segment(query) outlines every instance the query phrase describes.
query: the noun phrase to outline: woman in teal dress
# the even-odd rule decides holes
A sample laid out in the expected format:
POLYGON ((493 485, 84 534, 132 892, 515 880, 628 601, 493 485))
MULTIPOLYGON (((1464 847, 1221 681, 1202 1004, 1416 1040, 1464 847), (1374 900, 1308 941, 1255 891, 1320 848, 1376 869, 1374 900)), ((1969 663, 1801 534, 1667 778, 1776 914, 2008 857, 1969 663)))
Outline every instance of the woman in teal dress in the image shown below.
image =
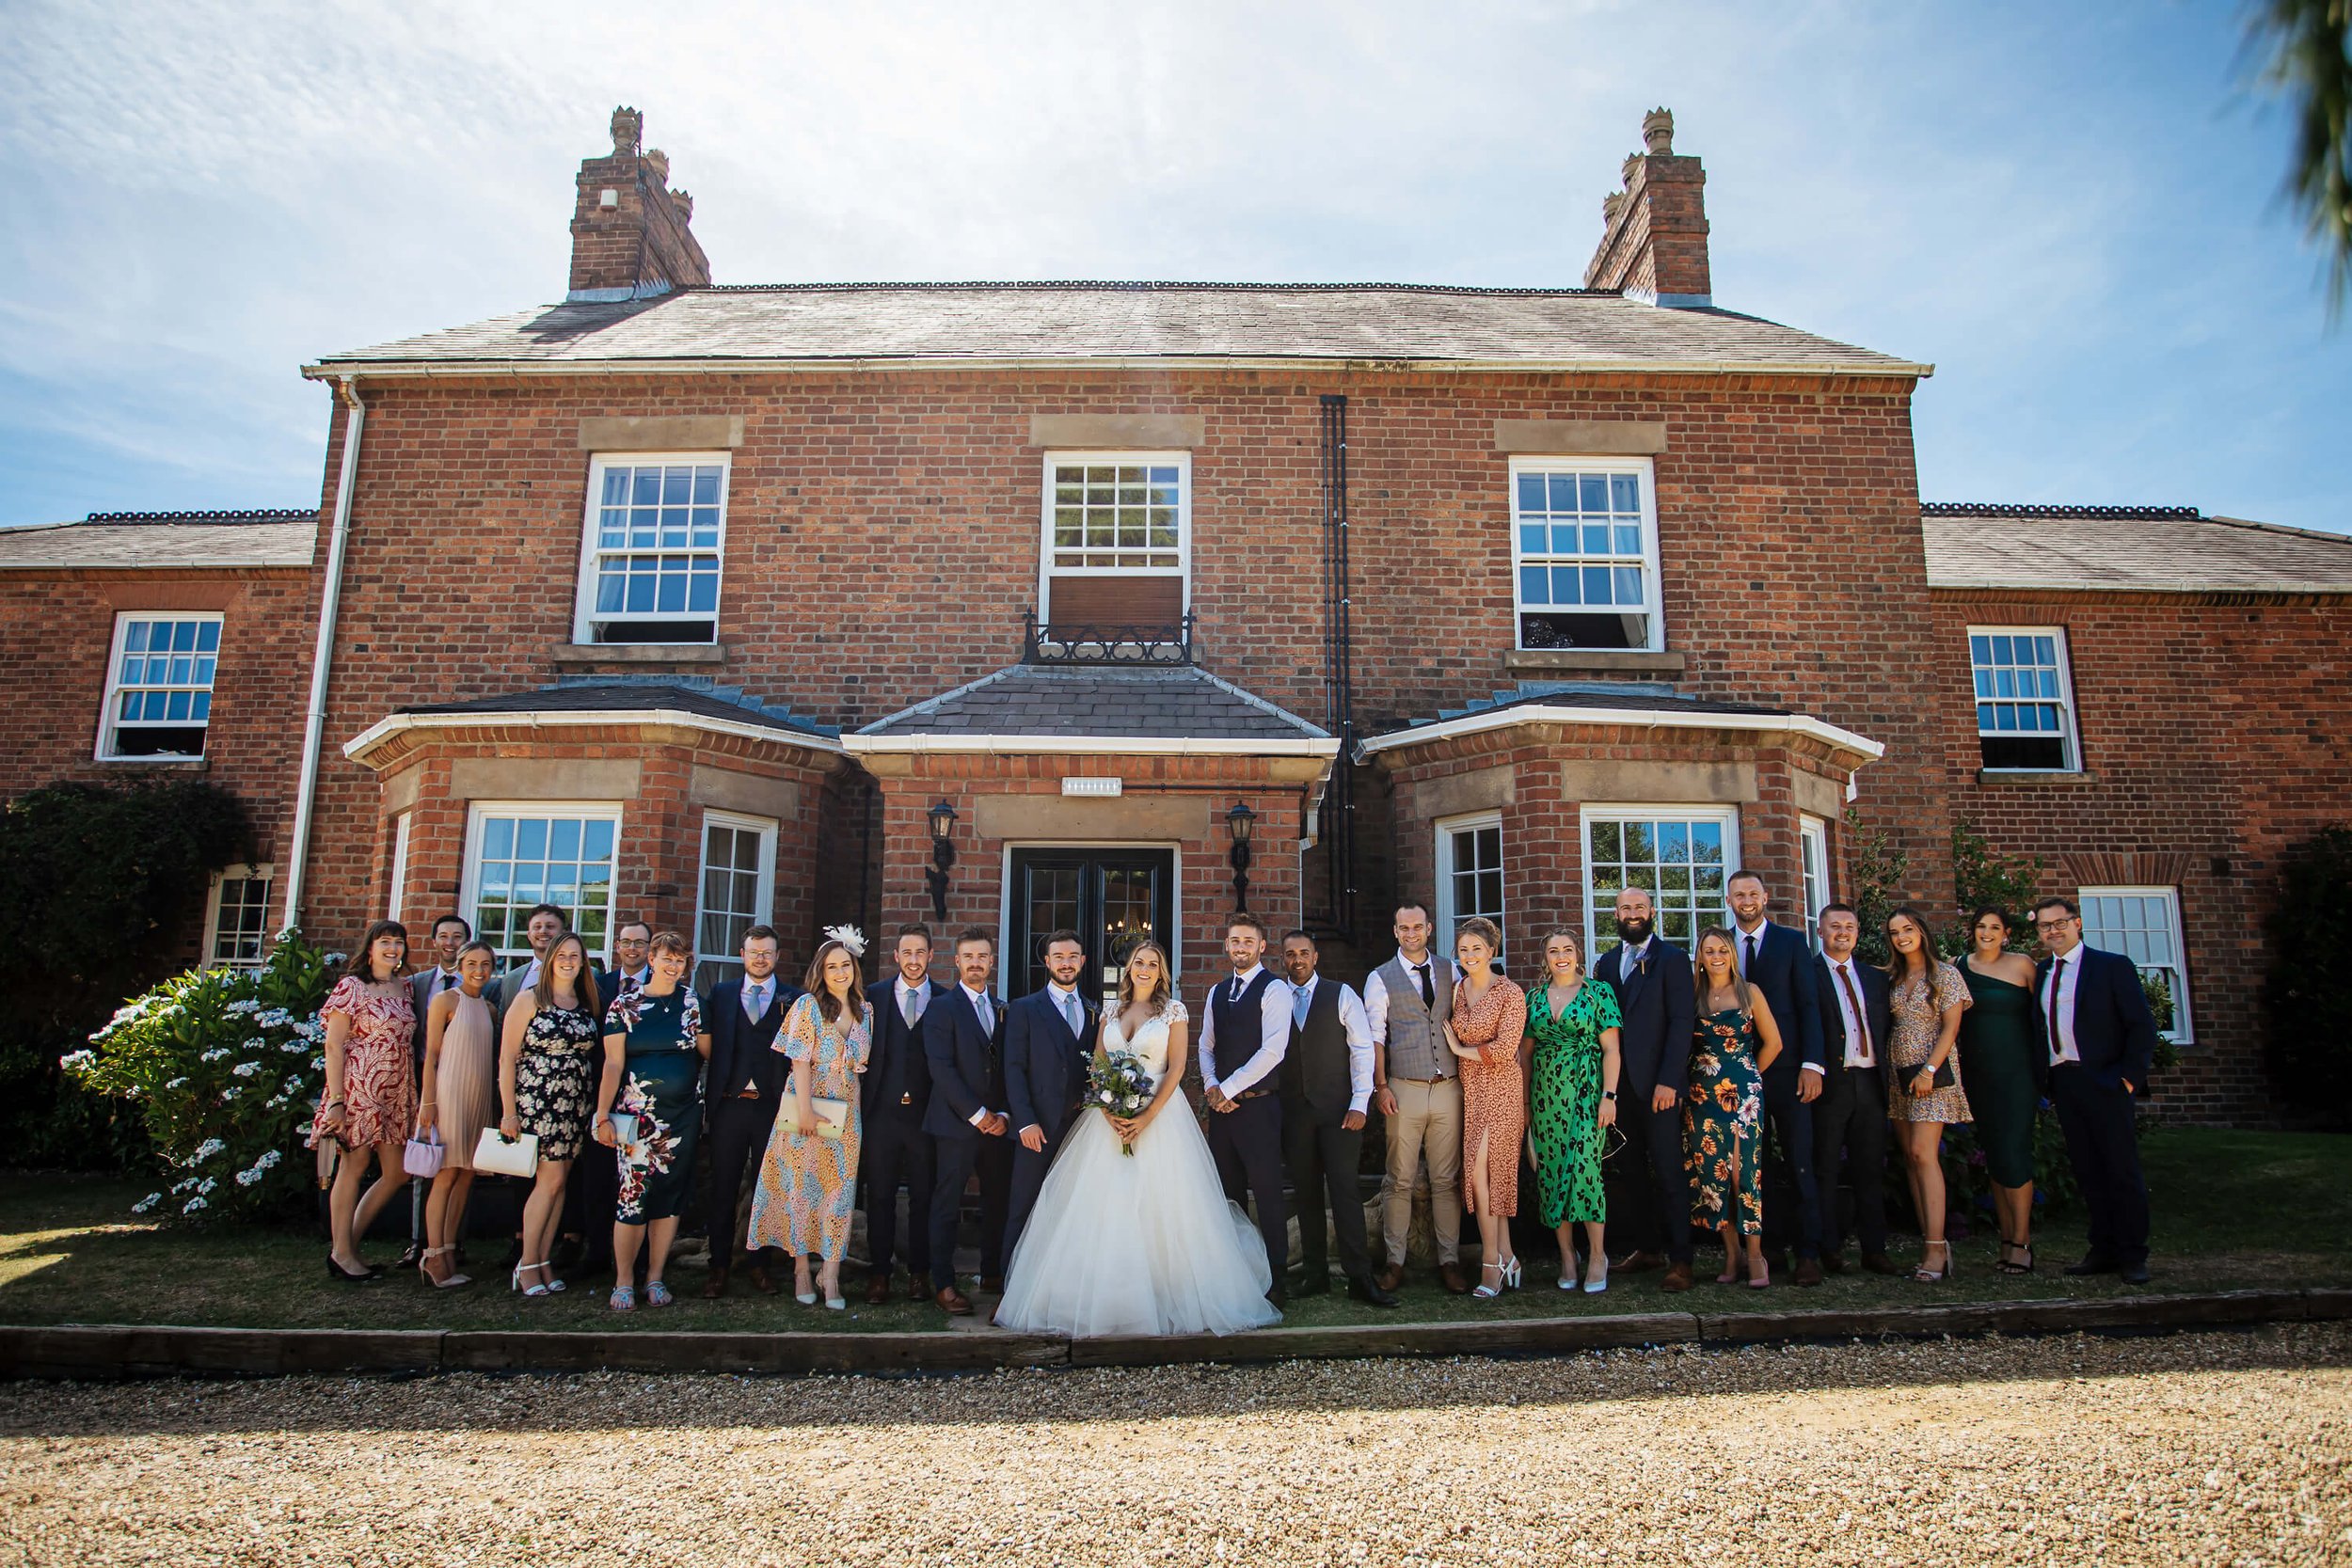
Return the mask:
POLYGON ((795 1002, 773 1045, 792 1062, 790 1081, 775 1121, 752 1203, 748 1240, 750 1248, 778 1247, 794 1257, 796 1300, 813 1306, 820 1288, 828 1309, 846 1309, 838 1276, 850 1234, 862 1135, 859 1075, 866 1070, 871 1044, 871 1012, 865 1000, 860 963, 865 939, 851 927, 832 927, 806 973, 807 994, 795 1002), (820 1115, 819 1099, 835 1102, 837 1120, 820 1115), (818 1279, 811 1285, 810 1256, 822 1260, 818 1279))
POLYGON ((692 956, 684 937, 666 931, 653 938, 645 982, 622 993, 607 1013, 604 1040, 605 1059, 595 1128, 596 1140, 615 1150, 620 1174, 613 1244, 616 1282, 609 1303, 618 1312, 635 1308, 635 1264, 641 1243, 650 1240, 645 1301, 659 1307, 675 1300, 663 1278, 668 1255, 690 1192, 701 1109, 698 1079, 711 1045, 693 992, 683 983, 692 956), (635 1119, 628 1137, 622 1137, 614 1114, 635 1119))
POLYGON ((2013 1275, 2034 1272, 2030 1229, 2033 1200, 2034 1145, 2044 1058, 2035 1001, 2036 971, 2031 958, 2009 950, 2011 929, 2008 916, 1998 909, 1977 910, 1971 925, 1971 950, 1959 967, 1973 1002, 1963 1017, 1957 1042, 1978 1143, 1984 1154, 2001 1237, 1996 1271, 2013 1275))
POLYGON ((1564 928, 1548 933, 1543 945, 1549 983, 1529 994, 1527 1037, 1532 1042, 1531 1161, 1538 1174, 1542 1222, 1555 1230, 1560 1251, 1559 1288, 1595 1293, 1606 1290, 1608 1263, 1603 1243, 1605 1210, 1601 1171, 1604 1130, 1615 1123, 1621 1018, 1615 996, 1609 985, 1586 980, 1578 935, 1564 928), (1575 1228, 1583 1226, 1587 1251, 1582 1271, 1577 1268, 1575 1228))
POLYGON ((1692 1189, 1693 1224, 1718 1232, 1724 1249, 1724 1268, 1716 1282, 1733 1284, 1740 1275, 1740 1239, 1744 1237, 1746 1279, 1751 1287, 1763 1290, 1771 1281, 1761 1249, 1760 1164, 1762 1074, 1782 1050, 1780 1033, 1763 993, 1749 987, 1737 971, 1732 938, 1723 927, 1709 927, 1700 938, 1694 973, 1696 1017, 1683 1125, 1685 1166, 1692 1189))

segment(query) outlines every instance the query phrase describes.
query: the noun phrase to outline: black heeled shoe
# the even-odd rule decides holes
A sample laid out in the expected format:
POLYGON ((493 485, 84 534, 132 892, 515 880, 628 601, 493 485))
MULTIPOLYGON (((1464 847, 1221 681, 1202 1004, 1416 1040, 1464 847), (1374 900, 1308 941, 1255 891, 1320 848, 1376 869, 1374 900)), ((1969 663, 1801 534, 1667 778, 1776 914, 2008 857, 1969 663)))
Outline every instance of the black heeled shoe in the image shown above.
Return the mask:
POLYGON ((373 1282, 379 1277, 380 1271, 371 1268, 355 1273, 344 1270, 335 1259, 330 1251, 326 1259, 327 1273, 330 1278, 343 1283, 354 1284, 373 1282))

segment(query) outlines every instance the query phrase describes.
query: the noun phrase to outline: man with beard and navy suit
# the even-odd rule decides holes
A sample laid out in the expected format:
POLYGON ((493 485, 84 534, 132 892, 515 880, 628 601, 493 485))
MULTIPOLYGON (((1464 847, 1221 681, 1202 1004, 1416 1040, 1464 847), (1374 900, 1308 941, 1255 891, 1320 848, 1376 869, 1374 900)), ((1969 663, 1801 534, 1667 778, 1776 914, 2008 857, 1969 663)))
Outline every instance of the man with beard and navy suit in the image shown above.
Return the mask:
POLYGON ((930 928, 912 923, 900 927, 894 952, 898 973, 866 988, 873 1019, 868 1066, 860 1082, 864 1125, 862 1188, 866 1218, 870 1272, 866 1300, 879 1306, 886 1300, 898 1243, 897 1194, 902 1181, 909 1196, 906 1250, 911 1301, 929 1299, 930 1207, 935 1176, 935 1141, 923 1126, 931 1093, 922 1022, 940 992, 929 977, 933 950, 930 928))
POLYGON ((1681 1118, 1695 1018, 1692 972, 1688 955, 1656 934, 1654 901, 1648 890, 1628 886, 1615 895, 1614 923, 1620 942, 1595 965, 1595 975, 1616 992, 1620 1015, 1620 1131, 1625 1138, 1615 1159, 1626 1226, 1636 1249, 1615 1267, 1630 1274, 1665 1266, 1662 1290, 1683 1291, 1692 1285, 1692 1203, 1683 1160, 1681 1118))
POLYGON ((1002 1050, 1005 1025, 1001 1008, 988 989, 994 964, 993 938, 985 929, 971 927, 959 935, 954 953, 958 984, 933 998, 922 1035, 932 1096, 922 1127, 934 1137, 936 1173, 930 1213, 930 1279, 936 1303, 953 1316, 972 1315, 973 1303, 955 1288, 954 1259, 962 1195, 976 1172, 979 1178, 981 1227, 979 1245, 983 1291, 1001 1291, 1006 1218, 1010 1185, 1009 1118, 1002 1050))
POLYGON ((1725 891, 1736 922, 1732 935, 1737 971, 1749 984, 1762 991, 1776 1022, 1784 1020, 1782 1051, 1763 1075, 1767 1152, 1761 1174, 1765 1251, 1775 1273, 1785 1264, 1784 1250, 1793 1237, 1797 1259, 1791 1282, 1802 1287, 1819 1286, 1824 1277, 1820 1260, 1821 1221, 1814 1162, 1813 1105, 1822 1091, 1826 1069, 1815 957, 1803 931, 1767 920, 1768 890, 1759 875, 1742 868, 1731 877, 1725 891))
MULTIPOLYGON (((736 1246, 745 1234, 738 1223, 739 1196, 747 1164, 763 1160, 787 1083, 788 1063, 773 1046, 782 1023, 802 991, 776 974, 781 940, 771 927, 754 925, 739 945, 744 975, 715 984, 702 1004, 703 1024, 712 1039, 705 1088, 705 1116, 710 1161, 708 1206, 709 1276, 702 1295, 717 1299, 727 1291, 736 1246)), ((760 1251, 749 1258, 748 1275, 755 1289, 766 1295, 778 1292, 760 1251)))
POLYGON ((1016 1132, 1004 1252, 1009 1264, 1052 1163, 1065 1146, 1079 1116, 1099 1022, 1099 1008, 1081 994, 1077 985, 1088 961, 1083 943, 1075 931, 1060 928, 1044 937, 1042 958, 1050 978, 1046 987, 1009 1005, 1004 1033, 1004 1067, 1010 1122, 1016 1132))

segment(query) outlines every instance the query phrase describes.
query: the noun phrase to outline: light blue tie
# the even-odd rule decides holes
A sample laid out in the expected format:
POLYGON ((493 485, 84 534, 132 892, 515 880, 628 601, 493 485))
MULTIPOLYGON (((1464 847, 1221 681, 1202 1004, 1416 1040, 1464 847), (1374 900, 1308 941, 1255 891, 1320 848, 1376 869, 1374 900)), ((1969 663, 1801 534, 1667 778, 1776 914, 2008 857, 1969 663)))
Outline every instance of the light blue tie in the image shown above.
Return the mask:
POLYGON ((1311 989, 1302 988, 1295 990, 1292 1009, 1295 1026, 1303 1029, 1309 1009, 1311 994, 1311 989))
POLYGON ((1066 1023, 1074 1037, 1082 1033, 1084 1016, 1082 1006, 1074 992, 1065 995, 1062 999, 1061 1010, 1066 1023))

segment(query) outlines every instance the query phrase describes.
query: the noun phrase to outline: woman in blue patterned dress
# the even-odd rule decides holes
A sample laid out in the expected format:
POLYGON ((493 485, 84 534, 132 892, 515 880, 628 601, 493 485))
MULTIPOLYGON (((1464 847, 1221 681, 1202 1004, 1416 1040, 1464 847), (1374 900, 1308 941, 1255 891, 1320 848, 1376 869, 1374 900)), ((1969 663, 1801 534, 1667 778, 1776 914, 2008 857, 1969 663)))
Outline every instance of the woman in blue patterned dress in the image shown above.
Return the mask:
POLYGON ((697 997, 684 983, 691 955, 687 940, 673 931, 653 936, 644 982, 624 991, 606 1015, 604 1066, 595 1126, 596 1140, 615 1150, 619 1181, 613 1244, 616 1282, 609 1303, 618 1312, 635 1308, 635 1262, 641 1244, 650 1239, 646 1291, 647 1305, 660 1307, 675 1300, 663 1280, 666 1260, 690 1191, 701 1110, 698 1079, 712 1042, 702 1022, 697 997), (631 1138, 621 1139, 613 1113, 634 1119, 631 1138))
POLYGON ((835 927, 810 964, 805 980, 808 994, 796 1001, 773 1045, 792 1061, 790 1084, 773 1128, 753 1201, 748 1240, 750 1248, 778 1247, 794 1256, 796 1299, 810 1306, 818 1298, 811 1281, 810 1254, 819 1256, 822 1265, 818 1280, 828 1308, 846 1308, 838 1279, 851 1227, 862 1131, 857 1076, 866 1070, 871 1036, 859 960, 864 940, 854 930, 835 927), (814 1102, 819 1099, 836 1102, 838 1136, 827 1135, 827 1121, 814 1102))
POLYGON ((1684 1118, 1685 1164, 1692 1197, 1692 1224, 1717 1231, 1724 1247, 1724 1268, 1716 1282, 1733 1284, 1740 1275, 1740 1240, 1744 1237, 1747 1283, 1757 1290, 1769 1286, 1769 1273, 1761 1252, 1760 1165, 1762 1074, 1781 1051, 1781 1037, 1763 992, 1751 988, 1738 973, 1732 938, 1723 927, 1709 927, 1699 939, 1694 974, 1696 1018, 1684 1118))

